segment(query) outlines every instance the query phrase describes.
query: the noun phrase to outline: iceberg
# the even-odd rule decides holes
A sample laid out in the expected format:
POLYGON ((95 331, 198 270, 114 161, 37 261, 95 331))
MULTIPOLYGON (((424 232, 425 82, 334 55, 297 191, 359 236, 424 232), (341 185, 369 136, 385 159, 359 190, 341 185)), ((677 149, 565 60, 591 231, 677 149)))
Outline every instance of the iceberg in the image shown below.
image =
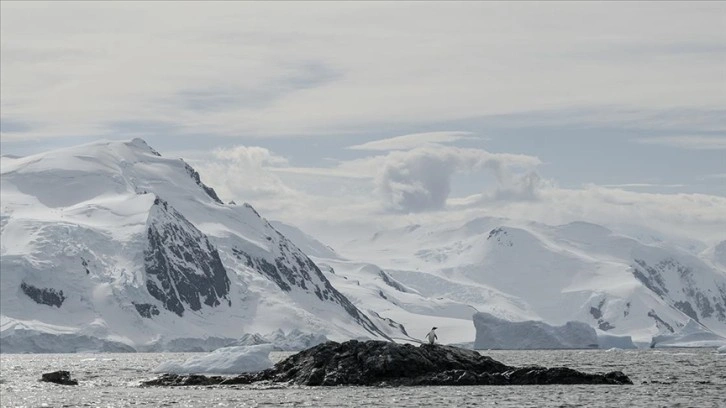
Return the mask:
POLYGON ((598 337, 594 329, 585 323, 573 321, 568 322, 562 326, 552 326, 540 321, 530 321, 514 322, 498 318, 488 313, 476 313, 473 317, 476 334, 474 348, 478 350, 491 349, 589 349, 598 348, 598 337))
POLYGON ((271 368, 273 364, 269 357, 270 352, 273 351, 273 346, 269 344, 261 344, 263 345, 245 346, 238 346, 221 348, 207 354, 190 358, 183 362, 165 362, 156 367, 152 372, 175 374, 198 374, 202 373, 225 374, 235 374, 256 372, 271 368))
POLYGON ((597 331, 598 345, 600 349, 610 349, 614 348, 619 349, 635 349, 638 347, 632 342, 632 337, 628 335, 620 336, 606 333, 601 331, 597 331))
POLYGON ((706 347, 715 347, 726 346, 726 338, 714 333, 696 321, 691 318, 686 325, 675 333, 661 334, 653 337, 650 346, 652 348, 679 347, 693 348, 706 347))

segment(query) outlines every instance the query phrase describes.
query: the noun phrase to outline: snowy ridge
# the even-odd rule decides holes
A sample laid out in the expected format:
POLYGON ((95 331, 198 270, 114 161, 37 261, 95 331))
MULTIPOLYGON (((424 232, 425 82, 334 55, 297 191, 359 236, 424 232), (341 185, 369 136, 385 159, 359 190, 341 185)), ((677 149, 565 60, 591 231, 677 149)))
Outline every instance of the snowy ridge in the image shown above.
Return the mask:
POLYGON ((312 256, 320 258, 335 259, 343 259, 335 251, 335 250, 302 231, 298 228, 278 221, 271 221, 270 224, 285 237, 294 242, 297 247, 308 256, 312 256))
POLYGON ((212 189, 201 182, 195 170, 181 160, 162 157, 140 139, 124 142, 99 142, 16 159, 3 158, 0 220, 1 236, 2 328, 0 338, 3 350, 14 350, 15 339, 57 337, 58 350, 49 341, 35 351, 78 351, 61 346, 60 336, 92 339, 88 348, 106 349, 103 344, 117 344, 137 350, 162 349, 176 338, 188 345, 206 339, 216 344, 254 332, 270 332, 282 327, 327 335, 337 340, 355 337, 386 337, 373 322, 330 284, 319 268, 248 205, 224 205, 212 189))

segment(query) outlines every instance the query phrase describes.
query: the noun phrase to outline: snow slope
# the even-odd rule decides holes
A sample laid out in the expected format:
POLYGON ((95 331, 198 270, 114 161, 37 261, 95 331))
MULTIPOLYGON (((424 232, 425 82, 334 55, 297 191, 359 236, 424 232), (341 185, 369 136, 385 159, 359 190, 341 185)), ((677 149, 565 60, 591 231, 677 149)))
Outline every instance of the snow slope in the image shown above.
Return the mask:
POLYGON ((325 259, 312 257, 336 288, 346 295, 352 302, 393 339, 404 342, 423 341, 424 337, 433 326, 439 327, 439 342, 446 344, 473 340, 475 332, 472 322, 472 314, 477 311, 468 304, 444 298, 433 298, 427 297, 397 281, 375 265, 353 261, 325 259))
MULTIPOLYGON (((162 157, 139 138, 124 142, 99 142, 21 158, 3 158, 1 167, 0 252, 2 326, 0 330, 0 344, 6 351, 15 350, 34 336, 96 339, 98 349, 123 345, 136 349, 154 349, 174 339, 236 339, 246 333, 269 332, 282 328, 324 334, 333 339, 356 337, 385 338, 375 324, 330 284, 327 278, 309 258, 248 205, 224 205, 212 188, 202 183, 197 172, 182 160, 162 157)), ((39 341, 31 351, 70 351, 58 343, 39 341)))

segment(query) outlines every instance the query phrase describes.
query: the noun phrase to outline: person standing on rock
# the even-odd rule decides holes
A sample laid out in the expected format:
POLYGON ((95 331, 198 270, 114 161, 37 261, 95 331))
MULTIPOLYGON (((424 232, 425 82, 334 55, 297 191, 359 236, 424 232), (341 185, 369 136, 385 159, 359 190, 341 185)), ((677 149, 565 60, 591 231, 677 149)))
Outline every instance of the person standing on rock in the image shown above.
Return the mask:
POLYGON ((436 335, 435 331, 437 328, 438 327, 433 327, 430 332, 426 335, 426 337, 431 345, 435 344, 435 340, 437 339, 437 335, 436 335))

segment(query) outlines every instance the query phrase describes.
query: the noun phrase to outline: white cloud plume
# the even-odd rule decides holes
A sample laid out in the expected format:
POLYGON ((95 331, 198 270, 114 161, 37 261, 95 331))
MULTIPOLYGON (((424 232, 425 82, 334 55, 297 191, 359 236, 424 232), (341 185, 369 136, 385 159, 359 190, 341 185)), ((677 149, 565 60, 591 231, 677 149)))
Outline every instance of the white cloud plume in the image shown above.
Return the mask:
POLYGON ((288 163, 286 159, 262 147, 237 146, 232 148, 218 149, 200 157, 195 157, 190 160, 200 173, 204 180, 215 188, 221 197, 228 200, 238 200, 250 202, 282 200, 283 199, 293 199, 300 193, 284 183, 269 169, 279 166, 286 166, 288 163))
POLYGON ((707 243, 723 240, 723 232, 726 228, 726 197, 701 194, 655 194, 591 185, 580 188, 560 188, 553 181, 543 180, 532 171, 540 162, 537 158, 523 155, 495 154, 481 150, 439 146, 428 146, 343 162, 334 167, 335 177, 320 177, 325 171, 314 168, 295 169, 289 167, 286 159, 264 148, 238 146, 230 149, 220 149, 189 161, 199 170, 205 182, 216 189, 224 199, 250 202, 268 218, 279 219, 302 228, 334 246, 351 239, 364 237, 378 230, 415 223, 464 222, 478 216, 493 216, 522 221, 535 221, 553 225, 576 221, 588 221, 612 227, 642 226, 668 235, 699 239, 707 243), (450 197, 451 180, 458 172, 490 171, 497 185, 471 197, 450 197))
MULTIPOLYGON (((541 163, 538 158, 532 156, 509 154, 495 154, 479 149, 463 148, 435 145, 429 145, 407 151, 393 151, 383 158, 382 165, 375 178, 376 189, 387 206, 394 210, 404 212, 416 212, 443 209, 450 194, 452 175, 457 172, 470 172, 482 170, 488 170, 492 172, 501 187, 516 189, 520 187, 514 184, 509 184, 512 180, 523 181, 512 176, 512 171, 531 168, 541 163)), ((533 176, 525 176, 522 193, 534 188, 535 181, 533 176)))

